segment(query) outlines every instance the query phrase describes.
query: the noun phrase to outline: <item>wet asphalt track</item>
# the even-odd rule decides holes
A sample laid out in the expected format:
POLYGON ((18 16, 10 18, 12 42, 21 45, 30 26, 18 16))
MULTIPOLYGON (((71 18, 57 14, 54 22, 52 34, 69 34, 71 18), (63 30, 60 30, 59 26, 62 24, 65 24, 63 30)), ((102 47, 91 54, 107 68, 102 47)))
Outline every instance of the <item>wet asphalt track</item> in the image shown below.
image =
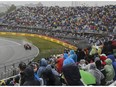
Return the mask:
POLYGON ((11 39, 5 38, 0 38, 0 73, 3 69, 1 67, 5 66, 4 65, 8 67, 8 66, 11 67, 10 65, 13 63, 15 63, 21 60, 28 59, 29 58, 33 58, 39 54, 39 52, 38 48, 33 45, 32 46, 31 44, 32 48, 31 50, 25 50, 24 47, 24 43, 20 40, 16 40, 16 41, 11 39))

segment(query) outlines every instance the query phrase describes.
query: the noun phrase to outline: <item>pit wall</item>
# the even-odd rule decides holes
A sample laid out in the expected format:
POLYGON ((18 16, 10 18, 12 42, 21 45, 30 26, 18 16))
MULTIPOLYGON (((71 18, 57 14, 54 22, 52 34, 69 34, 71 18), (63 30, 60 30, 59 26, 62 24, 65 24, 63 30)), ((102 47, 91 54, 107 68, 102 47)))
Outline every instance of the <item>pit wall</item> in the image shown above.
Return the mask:
POLYGON ((70 44, 66 42, 52 37, 41 35, 36 34, 22 33, 8 32, 0 32, 0 35, 6 35, 19 36, 25 36, 36 37, 46 40, 59 44, 66 47, 70 49, 72 49, 76 51, 77 49, 77 47, 70 44))

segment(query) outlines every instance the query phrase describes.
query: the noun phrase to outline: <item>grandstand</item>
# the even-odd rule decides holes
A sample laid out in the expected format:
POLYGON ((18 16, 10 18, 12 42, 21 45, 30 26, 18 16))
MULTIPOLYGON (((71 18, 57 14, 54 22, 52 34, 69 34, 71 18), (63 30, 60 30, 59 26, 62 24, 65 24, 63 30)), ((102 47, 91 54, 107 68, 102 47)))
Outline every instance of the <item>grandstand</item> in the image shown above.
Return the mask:
MULTIPOLYGON (((115 19, 116 5, 96 6, 71 6, 67 7, 53 6, 48 7, 46 6, 40 5, 42 6, 22 6, 11 12, 6 14, 2 17, 1 16, 2 21, 0 23, 0 28, 1 34, 7 33, 10 34, 10 33, 14 35, 22 35, 26 36, 30 35, 31 37, 35 38, 36 36, 46 40, 51 41, 62 45, 67 48, 66 49, 60 48, 61 50, 60 55, 53 55, 46 58, 45 59, 46 55, 42 54, 42 58, 36 60, 40 60, 38 61, 33 61, 28 58, 26 61, 28 61, 28 63, 24 62, 18 62, 19 66, 15 67, 12 64, 12 69, 8 71, 7 69, 8 74, 4 73, 1 74, 1 80, 0 85, 13 85, 11 86, 18 85, 28 86, 39 85, 54 86, 63 85, 72 86, 76 85, 80 86, 87 85, 107 86, 115 82, 116 78, 116 28, 115 19), (21 78, 20 82, 15 80, 17 79, 15 78, 21 78), (20 72, 16 71, 16 68, 18 68, 20 72), (89 77, 89 80, 86 79, 89 77)), ((55 50, 51 52, 47 51, 49 55, 54 53, 53 52, 57 49, 55 48, 52 49, 55 50)))

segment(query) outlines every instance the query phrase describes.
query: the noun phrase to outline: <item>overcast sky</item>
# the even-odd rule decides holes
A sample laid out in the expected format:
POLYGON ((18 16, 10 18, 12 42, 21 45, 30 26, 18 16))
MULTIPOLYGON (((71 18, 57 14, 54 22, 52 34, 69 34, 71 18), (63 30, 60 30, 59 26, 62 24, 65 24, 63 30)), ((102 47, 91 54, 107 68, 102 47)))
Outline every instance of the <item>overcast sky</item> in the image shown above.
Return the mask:
POLYGON ((0 4, 3 3, 3 4, 7 4, 12 5, 10 4, 21 5, 30 4, 31 3, 36 4, 40 2, 44 5, 47 6, 56 6, 54 5, 63 6, 72 6, 72 5, 73 3, 73 6, 76 5, 80 5, 85 4, 89 6, 95 6, 96 5, 101 6, 110 4, 111 5, 116 5, 116 1, 73 1, 74 2, 72 3, 72 1, 60 1, 61 2, 57 1, 38 1, 40 0, 36 1, 6 1, 0 0, 0 4))

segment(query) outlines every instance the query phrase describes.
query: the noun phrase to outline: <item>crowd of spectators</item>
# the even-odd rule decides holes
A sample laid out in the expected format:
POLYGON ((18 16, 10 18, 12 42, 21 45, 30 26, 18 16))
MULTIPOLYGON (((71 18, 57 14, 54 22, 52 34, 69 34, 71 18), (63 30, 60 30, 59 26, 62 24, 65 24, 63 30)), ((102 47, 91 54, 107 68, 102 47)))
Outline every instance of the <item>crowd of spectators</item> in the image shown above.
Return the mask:
POLYGON ((71 44, 76 45, 78 44, 80 39, 85 39, 89 40, 89 44, 92 41, 93 44, 95 42, 93 38, 97 38, 95 37, 97 36, 89 38, 90 36, 76 34, 73 32, 87 32, 91 31, 99 33, 108 32, 112 32, 116 33, 115 20, 115 5, 106 5, 108 6, 104 6, 98 7, 99 6, 91 7, 80 6, 74 7, 61 7, 57 6, 53 7, 47 7, 43 6, 37 7, 33 7, 23 6, 10 13, 6 14, 3 18, 3 19, 2 23, 7 25, 14 26, 21 26, 32 27, 30 28, 36 27, 44 29, 49 29, 54 31, 55 32, 49 31, 41 31, 38 29, 32 29, 20 28, 18 27, 14 28, 4 27, 0 28, 0 30, 20 32, 29 32, 38 33, 44 35, 50 36, 64 40, 71 43, 71 44), (58 30, 61 32, 56 32, 53 30, 58 30), (63 32, 66 31, 71 31, 70 33, 68 32, 63 32))
POLYGON ((38 62, 34 62, 32 61, 27 64, 26 64, 23 62, 20 63, 18 67, 19 69, 19 76, 18 74, 15 78, 11 78, 5 81, 1 80, 1 85, 15 86, 14 85, 32 86, 36 85, 37 86, 41 85, 48 86, 57 86, 61 85, 68 86, 77 85, 81 86, 86 85, 98 85, 96 86, 103 85, 109 85, 116 81, 116 44, 114 45, 111 43, 116 43, 116 41, 111 42, 113 41, 110 39, 101 44, 98 44, 92 45, 91 49, 87 48, 82 48, 84 49, 78 48, 77 51, 66 49, 65 48, 64 53, 61 54, 56 56, 52 56, 48 58, 41 58, 38 62), (91 75, 88 80, 92 79, 94 80, 89 83, 87 83, 83 77, 85 77, 87 81, 88 75, 89 74, 91 75), (85 74, 81 73, 84 72, 89 73, 87 74, 84 75, 85 74))
POLYGON ((6 14, 3 18, 3 19, 2 23, 10 25, 12 25, 36 27, 47 29, 56 29, 70 31, 78 31, 78 32, 83 30, 84 31, 92 30, 95 31, 105 31, 114 32, 116 31, 115 22, 115 15, 116 9, 115 5, 106 5, 108 6, 104 6, 98 7, 99 6, 91 7, 80 6, 74 7, 58 7, 60 6, 51 7, 53 6, 49 7, 33 7, 23 6, 10 13, 6 14))
MULTIPOLYGON (((63 32, 58 32, 38 31, 40 30, 35 31, 32 29, 24 29, 16 28, 10 29, 7 27, 2 27, 1 30, 15 31, 32 32, 41 33, 41 34, 55 37, 72 42, 74 43, 72 44, 78 44, 77 47, 79 44, 80 40, 78 39, 83 40, 88 42, 86 43, 90 45, 90 47, 78 48, 77 51, 65 49, 63 54, 57 56, 53 56, 49 58, 41 58, 41 60, 37 62, 30 62, 28 65, 23 62, 20 63, 18 69, 19 67, 19 74, 15 78, 11 78, 5 81, 1 80, 0 85, 5 85, 9 86, 10 85, 14 86, 18 85, 22 86, 40 86, 38 85, 47 86, 56 86, 63 85, 72 86, 76 85, 80 86, 87 85, 108 85, 116 81, 116 39, 113 35, 105 37, 98 37, 91 34, 86 35, 82 34, 78 34, 63 32), (89 80, 93 78, 93 82, 92 80, 91 83, 87 83, 84 78, 88 79, 87 78, 87 74, 83 78, 82 72, 84 72, 88 73, 92 75, 89 80), (76 38, 76 41, 75 39, 71 38, 76 38), (70 37, 67 39, 65 38, 70 37)), ((16 25, 20 26, 24 26, 37 27, 45 29, 57 29, 69 31, 79 31, 83 30, 104 31, 114 32, 116 30, 115 23, 115 6, 111 5, 107 6, 97 7, 57 7, 59 6, 51 7, 24 7, 24 6, 8 14, 3 17, 4 19, 2 23, 15 26, 16 25)))
POLYGON ((105 36, 102 34, 97 35, 93 33, 87 33, 89 34, 84 33, 86 34, 82 33, 78 33, 70 32, 66 32, 52 31, 47 31, 36 29, 38 30, 31 28, 31 29, 16 27, 15 29, 14 27, 0 26, 0 31, 15 32, 34 33, 42 35, 50 36, 51 37, 65 41, 73 45, 78 46, 78 44, 82 39, 82 41, 85 40, 89 43, 87 44, 92 44, 90 45, 97 43, 95 44, 102 43, 109 40, 109 39, 114 40, 116 39, 116 36, 111 34, 105 35, 105 36))

